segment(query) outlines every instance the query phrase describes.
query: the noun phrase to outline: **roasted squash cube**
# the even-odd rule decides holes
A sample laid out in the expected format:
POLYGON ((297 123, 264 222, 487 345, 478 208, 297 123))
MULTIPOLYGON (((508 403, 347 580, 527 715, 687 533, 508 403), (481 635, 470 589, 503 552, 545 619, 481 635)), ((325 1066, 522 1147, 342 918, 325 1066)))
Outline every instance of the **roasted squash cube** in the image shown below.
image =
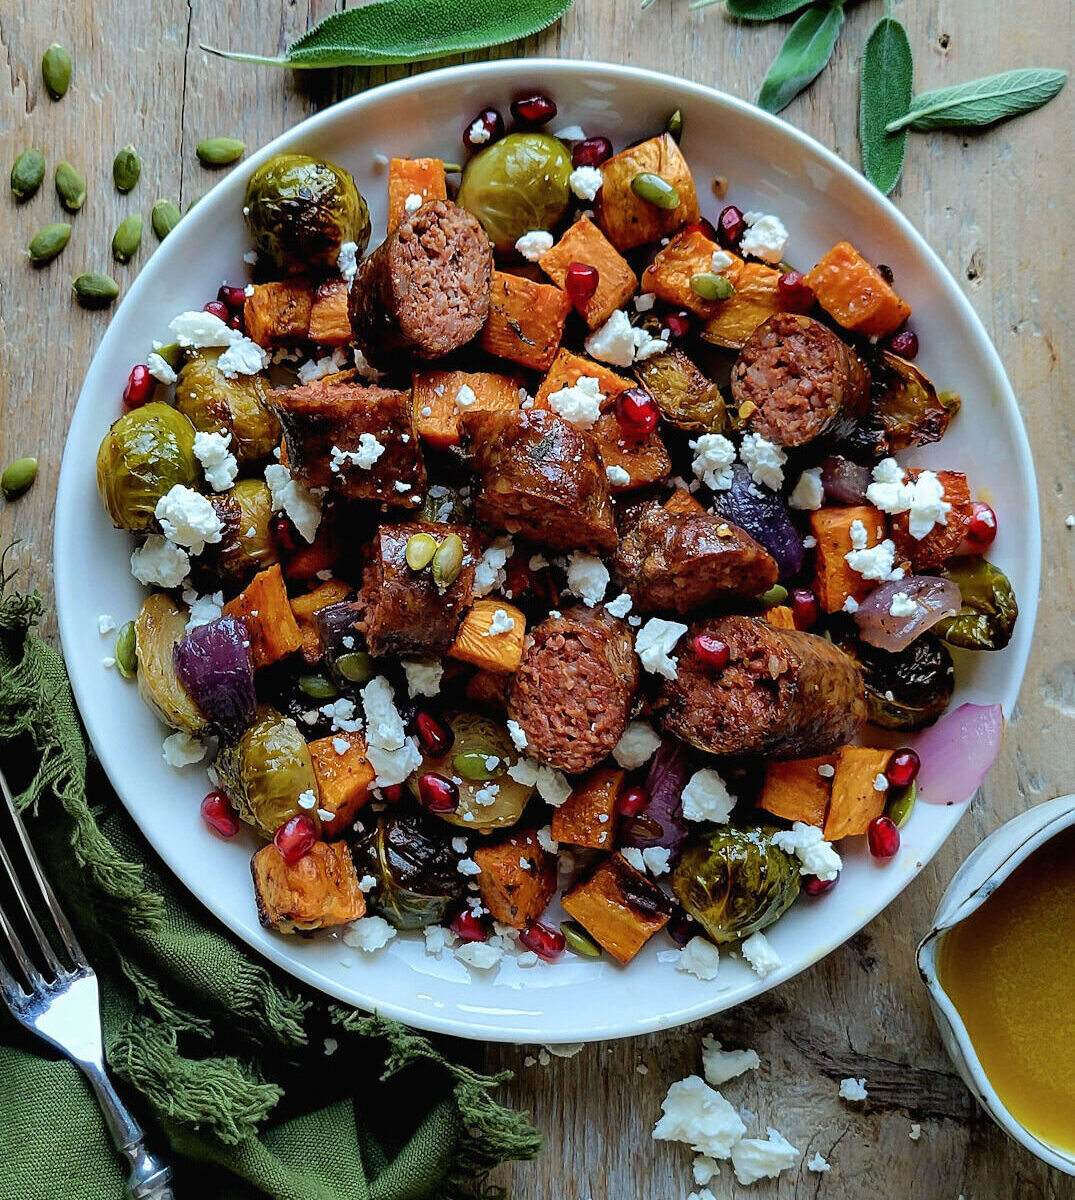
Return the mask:
POLYGON ((581 263, 594 267, 598 272, 598 284, 594 293, 579 311, 591 330, 603 324, 634 295, 639 282, 627 262, 588 217, 581 217, 565 232, 558 243, 540 257, 539 265, 559 288, 563 288, 571 263, 581 263))
POLYGON ((515 362, 532 369, 543 371, 550 367, 558 350, 571 304, 566 292, 552 285, 537 283, 521 276, 494 270, 492 274, 489 316, 481 334, 481 347, 489 354, 515 362))
POLYGON ((871 821, 884 813, 888 793, 886 788, 876 786, 882 781, 894 750, 845 745, 837 754, 828 811, 824 825, 824 838, 829 841, 837 841, 845 837, 865 834, 871 821))
MULTIPOLYGON (((716 252, 724 253, 719 245, 694 227, 680 231, 657 254, 642 276, 641 287, 643 292, 655 294, 660 300, 676 307, 686 308, 704 318, 710 318, 726 301, 703 299, 691 286, 691 279, 696 275, 714 272, 713 259, 716 252)), ((732 261, 718 270, 734 286, 744 261, 735 255, 728 255, 732 261)))
POLYGON ((244 325, 247 336, 263 348, 273 348, 305 341, 308 337, 314 296, 313 286, 307 281, 299 278, 256 285, 244 303, 244 325))
POLYGON ((314 296, 310 313, 308 334, 309 340, 323 347, 336 348, 349 345, 353 337, 348 313, 348 288, 344 279, 331 279, 320 284, 314 296))
POLYGON ((349 846, 342 842, 319 842, 295 864, 288 865, 280 851, 271 843, 262 847, 252 858, 251 867, 259 920, 264 927, 282 933, 301 933, 350 923, 365 915, 365 902, 349 846))
MULTIPOLYGON (((943 491, 943 500, 951 505, 944 524, 935 525, 923 538, 917 539, 910 534, 908 513, 893 515, 890 524, 892 539, 900 553, 910 560, 915 571, 925 571, 939 567, 950 558, 956 555, 970 525, 973 511, 967 479, 964 473, 944 470, 936 473, 943 491)), ((907 473, 910 480, 916 480, 921 474, 921 470, 911 469, 907 473)))
MULTIPOLYGON (((391 233, 408 213, 408 200, 413 196, 421 197, 421 203, 436 199, 445 200, 447 196, 445 172, 442 160, 435 158, 418 158, 414 159, 392 158, 389 165, 388 186, 388 211, 387 230, 391 233)), ((412 200, 411 206, 420 207, 412 200)))
POLYGON ((607 849, 612 845, 615 833, 616 803, 627 774, 621 769, 604 767, 595 770, 579 784, 564 803, 554 810, 551 823, 552 837, 558 841, 598 849, 607 849))
POLYGON ((321 641, 313 622, 314 615, 322 609, 346 599, 350 594, 351 588, 346 584, 337 580, 328 580, 304 595, 291 598, 291 607, 300 631, 302 642, 301 650, 306 661, 311 664, 315 663, 321 658, 323 651, 321 641))
POLYGON ((519 831, 496 843, 482 845, 473 852, 473 860, 482 869, 478 879, 482 903, 496 920, 520 929, 540 918, 556 890, 556 859, 539 845, 535 832, 519 831))
POLYGON ((810 513, 811 532, 817 541, 814 587, 824 612, 833 613, 841 610, 849 597, 858 602, 864 599, 876 585, 851 568, 845 557, 852 549, 851 528, 857 520, 866 528, 866 548, 877 544, 885 538, 885 519, 883 514, 871 506, 836 507, 831 505, 810 513))
POLYGON ((837 755, 767 763, 763 786, 757 802, 759 807, 774 815, 790 822, 800 821, 820 828, 824 826, 832 787, 832 781, 837 755))
POLYGON ((617 852, 604 859, 590 877, 572 888, 562 899, 563 908, 605 949, 621 963, 627 963, 636 955, 650 937, 668 923, 672 911, 670 901, 651 879, 637 871, 617 852))
POLYGON ((475 601, 463 619, 454 643, 448 652, 451 657, 495 673, 509 674, 514 672, 521 662, 526 631, 526 618, 523 612, 511 604, 501 600, 483 598, 475 601), (511 621, 511 629, 503 628, 507 620, 511 621))
POLYGON ((365 739, 359 731, 338 734, 311 742, 308 747, 318 785, 319 805, 322 833, 327 840, 332 840, 344 834, 354 821, 358 812, 369 800, 376 773, 367 756, 365 739), (332 813, 332 818, 326 818, 323 813, 332 813))
POLYGON ((720 304, 700 332, 700 338, 723 348, 740 349, 760 325, 773 315, 784 310, 777 285, 781 271, 761 263, 750 261, 744 263, 738 273, 735 283, 736 293, 731 299, 720 304))
POLYGON ((275 564, 266 570, 258 573, 241 593, 225 605, 223 611, 225 615, 242 619, 249 635, 252 660, 255 668, 266 667, 302 647, 302 636, 289 601, 280 565, 275 564))
POLYGON ((699 207, 693 179, 688 165, 674 139, 666 133, 629 147, 602 164, 603 183, 595 202, 595 216, 598 225, 612 244, 621 252, 658 240, 699 219, 699 207), (633 178, 642 173, 657 174, 677 189, 680 202, 674 210, 661 208, 637 196, 631 186, 633 178))
POLYGON ((461 418, 464 410, 485 410, 514 411, 520 407, 520 388, 518 382, 509 376, 484 372, 470 372, 433 369, 415 371, 412 375, 414 419, 418 433, 425 442, 440 449, 444 449, 459 445, 461 440, 461 418), (463 408, 456 401, 463 387, 473 393, 474 399, 469 399, 463 408))
POLYGON ((864 259, 850 243, 843 241, 834 246, 804 278, 814 292, 820 305, 844 328, 872 337, 884 337, 899 328, 911 314, 911 307, 897 295, 878 269, 864 259))
POLYGON ((776 628, 792 630, 796 629, 793 608, 783 605, 778 605, 767 609, 763 614, 762 619, 767 623, 776 628))

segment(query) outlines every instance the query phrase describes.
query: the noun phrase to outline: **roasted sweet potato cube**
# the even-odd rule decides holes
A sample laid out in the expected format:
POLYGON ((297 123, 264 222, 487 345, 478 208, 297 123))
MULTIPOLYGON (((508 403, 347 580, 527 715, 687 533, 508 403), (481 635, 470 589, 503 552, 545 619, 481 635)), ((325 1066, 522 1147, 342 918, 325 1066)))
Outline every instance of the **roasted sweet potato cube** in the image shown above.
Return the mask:
POLYGON ((283 574, 290 585, 311 585, 318 577, 319 572, 335 569, 341 561, 345 547, 345 540, 339 526, 339 518, 332 507, 326 507, 312 543, 306 543, 302 536, 296 535, 294 544, 281 548, 283 574))
POLYGON ((671 903, 653 881, 633 868, 618 852, 603 860, 587 879, 575 885, 562 899, 563 908, 606 950, 621 963, 629 962, 652 935, 665 926, 671 917, 671 903))
POLYGON ((275 845, 271 843, 262 847, 250 860, 259 920, 264 927, 282 933, 301 933, 350 923, 365 915, 365 902, 349 846, 342 842, 319 842, 294 865, 288 865, 275 845))
POLYGON ((770 607, 763 613, 763 620, 767 623, 776 628, 792 630, 796 628, 792 608, 784 605, 770 607))
POLYGON ((558 841, 598 849, 608 849, 612 844, 615 831, 616 803, 626 777, 626 771, 616 768, 603 767, 595 770, 578 785, 565 802, 554 810, 551 823, 552 837, 558 841))
POLYGON ((735 295, 729 300, 720 304, 701 330, 700 336, 703 340, 725 348, 740 349, 759 326, 776 313, 784 311, 777 285, 781 271, 761 263, 750 261, 744 263, 737 274, 735 295))
POLYGON ((256 285, 244 303, 244 323, 247 336, 262 347, 270 348, 302 342, 308 338, 314 295, 312 284, 302 279, 289 279, 256 285))
POLYGON ((303 655, 308 663, 315 663, 320 659, 323 652, 321 641, 313 622, 314 615, 322 609, 347 598, 351 590, 347 584, 337 580, 327 580, 307 594, 291 598, 291 607, 300 631, 303 655))
POLYGON ((603 364, 561 348, 535 394, 533 407, 537 409, 550 409, 549 397, 562 390, 573 386, 583 377, 595 379, 604 398, 603 406, 613 403, 618 395, 634 386, 633 382, 603 364))
POLYGON ((635 293, 639 282, 627 262, 588 217, 581 217, 565 232, 558 243, 540 257, 539 265, 559 288, 564 288, 568 267, 573 263, 582 263, 594 267, 598 272, 598 285, 593 295, 579 310, 590 329, 598 328, 635 293))
POLYGON ((310 313, 308 335, 309 339, 322 347, 335 348, 350 345, 352 334, 348 312, 348 291, 346 282, 342 279, 331 279, 320 284, 314 296, 310 313))
POLYGON ((571 303, 565 291, 552 285, 534 282, 521 276, 494 270, 492 274, 489 316, 481 334, 481 347, 489 354, 515 362, 532 369, 543 371, 550 367, 559 347, 571 303))
POLYGON ((388 213, 387 228, 389 232, 393 231, 408 213, 408 199, 414 208, 421 207, 409 198, 416 196, 421 197, 421 204, 433 199, 445 200, 447 196, 445 172, 442 160, 435 158, 418 158, 414 159, 392 158, 389 165, 388 188, 388 213))
POLYGON ((821 306, 844 328, 872 337, 883 337, 897 330, 911 314, 911 307, 897 295, 878 269, 864 259, 850 243, 843 241, 834 246, 805 277, 821 306))
POLYGON ((887 788, 878 786, 895 751, 850 745, 841 748, 837 755, 828 810, 824 825, 824 838, 829 841, 837 841, 845 837, 865 834, 871 821, 884 812, 888 794, 887 788))
POLYGON ((454 643, 448 652, 451 657, 495 673, 512 674, 521 662, 526 631, 526 618, 522 611, 506 601, 483 598, 475 601, 463 619, 454 643), (511 623, 511 629, 501 628, 508 619, 511 623))
POLYGON ((726 420, 725 405, 719 386, 705 375, 684 351, 675 348, 665 353, 655 355, 634 367, 637 380, 656 402, 663 418, 677 427, 692 432, 720 433, 724 428, 726 420))
POLYGON ((376 773, 367 756, 365 739, 359 731, 338 734, 311 742, 308 747, 318 785, 319 805, 322 833, 327 840, 332 840, 344 834, 354 821, 358 811, 368 802, 376 773), (324 813, 333 813, 331 819, 325 818, 324 813))
POLYGON ((255 668, 266 667, 302 647, 302 636, 289 601, 280 565, 276 564, 266 570, 258 573, 241 593, 223 607, 225 615, 242 619, 248 632, 252 659, 255 668))
MULTIPOLYGON (((956 555, 970 525, 973 511, 967 479, 964 473, 944 470, 936 473, 944 493, 943 500, 951 505, 944 524, 936 525, 920 540, 910 534, 908 513, 894 515, 890 521, 891 536, 899 553, 910 560, 915 571, 924 571, 939 567, 950 558, 956 555)), ((921 470, 912 469, 907 472, 909 479, 915 480, 922 474, 921 470)))
MULTIPOLYGON (((641 288, 643 292, 655 294, 659 299, 673 306, 686 308, 704 318, 709 318, 727 301, 705 300, 691 286, 691 279, 696 275, 714 272, 713 258, 716 253, 727 254, 720 246, 698 229, 690 228, 679 231, 658 253, 642 275, 641 288)), ((719 271, 734 286, 744 261, 734 255, 726 255, 732 260, 729 264, 720 267, 719 271)))
POLYGON ((677 487, 664 503, 663 507, 674 515, 686 515, 706 512, 704 506, 685 488, 677 487))
POLYGON ((345 382, 333 383, 322 380, 275 394, 275 407, 282 425, 291 474, 309 488, 329 487, 350 500, 380 501, 384 506, 420 507, 426 483, 425 469, 413 417, 411 393, 345 382))
POLYGON ((483 845, 473 852, 473 860, 482 869, 478 879, 482 902, 494 919, 519 929, 540 918, 556 890, 556 859, 540 846, 535 833, 531 831, 518 831, 499 842, 483 845))
POLYGON ((758 806, 774 815, 790 822, 800 821, 820 828, 824 826, 832 787, 832 780, 837 755, 767 763, 763 787, 757 801, 758 806), (824 767, 824 774, 818 769, 824 767))
POLYGON ((506 712, 512 675, 485 670, 479 670, 468 680, 465 691, 468 699, 478 706, 506 712))
POLYGON ((830 613, 840 611, 849 597, 857 602, 863 600, 876 585, 852 569, 845 556, 852 550, 851 529, 855 521, 861 521, 866 531, 866 548, 875 545, 885 538, 885 519, 882 513, 870 506, 831 507, 820 508, 809 515, 811 531, 817 542, 814 587, 823 611, 830 613))
POLYGON ((612 244, 622 252, 657 240, 700 218, 697 195, 689 167, 674 139, 669 134, 663 134, 625 149, 602 165, 603 183, 595 202, 595 216, 598 225, 612 244), (641 173, 654 173, 676 187, 681 202, 675 209, 664 209, 637 196, 631 186, 632 180, 641 173))
POLYGON ((463 411, 516 411, 520 405, 520 387, 518 382, 509 376, 484 372, 470 372, 433 369, 416 371, 412 374, 414 418, 419 435, 426 443, 441 449, 459 445, 461 440, 461 419, 463 411), (465 389, 463 406, 456 402, 461 390, 465 389))

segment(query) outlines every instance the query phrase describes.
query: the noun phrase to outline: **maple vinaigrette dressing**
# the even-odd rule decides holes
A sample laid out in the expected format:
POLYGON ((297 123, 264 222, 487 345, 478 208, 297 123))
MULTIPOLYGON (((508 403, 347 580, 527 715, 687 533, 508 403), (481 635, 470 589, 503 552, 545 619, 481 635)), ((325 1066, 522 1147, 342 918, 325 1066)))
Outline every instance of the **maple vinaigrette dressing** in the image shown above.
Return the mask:
POLYGON ((960 1014, 983 1069, 1005 1107, 1032 1134, 1066 1152, 1075 1152, 1075 828, 1066 829, 1036 851, 972 914, 945 934, 938 958, 938 979, 960 1014))

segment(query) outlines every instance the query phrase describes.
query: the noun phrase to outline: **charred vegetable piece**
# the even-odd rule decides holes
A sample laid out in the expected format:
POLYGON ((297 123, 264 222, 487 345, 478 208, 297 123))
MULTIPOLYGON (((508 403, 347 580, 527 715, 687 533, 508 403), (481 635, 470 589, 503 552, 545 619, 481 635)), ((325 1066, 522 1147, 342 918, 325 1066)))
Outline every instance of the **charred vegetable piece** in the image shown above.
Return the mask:
POLYGON ((950 561, 940 573, 958 586, 962 604, 956 616, 944 619, 935 625, 934 632, 950 645, 970 650, 1000 650, 1009 644, 1018 615, 1018 606, 1012 585, 1004 573, 986 560, 975 557, 961 557, 950 561))
POLYGON ((365 902, 349 847, 344 844, 319 842, 294 864, 289 865, 274 844, 265 845, 251 859, 251 868, 259 919, 263 926, 281 933, 302 933, 349 923, 365 915, 365 902))
POLYGON ((861 643, 844 647, 858 659, 865 681, 869 723, 888 729, 913 730, 931 724, 946 708, 955 689, 954 667, 950 652, 932 632, 919 635, 903 652, 892 653, 861 643))
POLYGON ((176 385, 176 406, 200 432, 231 434, 230 448, 241 467, 267 459, 280 440, 280 423, 268 404, 272 391, 268 380, 258 375, 245 375, 229 378, 216 368, 221 351, 205 350, 182 366, 176 385))
POLYGON ((153 593, 145 599, 136 622, 137 681, 140 696, 162 721, 173 728, 196 736, 205 731, 208 721, 178 678, 173 666, 174 648, 185 635, 189 613, 185 606, 178 606, 166 593, 153 593))
POLYGON ((721 433, 725 426, 725 405, 719 387, 706 376, 682 350, 674 349, 667 353, 657 355, 636 366, 635 373, 638 381, 656 402, 664 419, 681 429, 693 432, 721 433))
POLYGON ((296 278, 253 285, 253 292, 246 298, 243 308, 243 324, 247 336, 263 348, 270 349, 278 346, 291 345, 305 341, 309 334, 314 297, 314 288, 307 280, 296 278))
POLYGON ((289 602, 281 569, 278 563, 255 576, 241 593, 225 606, 224 614, 244 621, 250 643, 252 659, 256 669, 268 666, 301 648, 302 636, 289 602))
POLYGON ((654 882, 633 868, 619 853, 607 857, 588 878, 573 887, 562 899, 563 907, 597 942, 621 963, 629 963, 653 934, 665 926, 671 917, 672 905, 654 882))
POLYGON ((767 825, 747 828, 726 827, 701 835, 687 844, 672 877, 673 890, 680 903, 714 941, 720 944, 738 941, 773 924, 796 899, 799 891, 798 861, 771 843, 776 827, 767 825))
POLYGON ((767 763, 764 782, 757 801, 758 806, 774 816, 790 822, 800 821, 820 828, 824 825, 830 797, 837 755, 829 755, 811 758, 767 763), (819 768, 826 768, 826 774, 819 773, 819 768))
POLYGON ((242 588, 257 572, 278 563, 278 549, 270 528, 273 515, 271 495, 267 485, 261 479, 246 479, 237 481, 229 490, 208 497, 222 525, 221 542, 205 546, 205 551, 192 560, 192 570, 197 570, 197 579, 211 591, 222 582, 242 588))
POLYGON ((953 581, 922 575, 881 584, 859 605, 854 616, 862 640, 882 649, 893 652, 902 651, 920 634, 958 611, 960 603, 960 590, 953 581), (910 604, 911 610, 908 614, 899 608, 897 597, 902 597, 904 604, 910 604))
POLYGON ((626 824, 620 836, 621 845, 643 849, 650 847, 662 847, 669 850, 672 863, 677 861, 682 845, 688 834, 688 825, 682 815, 682 791, 694 772, 695 763, 688 747, 676 738, 665 737, 652 760, 645 784, 649 800, 644 810, 626 824))
POLYGON ((911 363, 887 351, 882 351, 869 361, 871 383, 869 408, 862 423, 868 428, 879 432, 883 438, 885 454, 893 454, 912 446, 929 444, 939 441, 944 434, 952 417, 960 410, 960 398, 953 393, 938 394, 933 384, 925 374, 911 363))
POLYGON ((556 890, 556 859, 542 849, 533 831, 520 831, 499 842, 481 846, 474 851, 473 858, 482 870, 478 880, 482 902, 494 919, 519 929, 540 918, 556 890))
POLYGON ((371 831, 364 835, 355 848, 356 866, 361 874, 371 874, 377 881, 377 886, 367 896, 371 910, 381 915, 398 929, 416 929, 442 922, 450 905, 464 896, 466 880, 457 869, 458 859, 445 840, 442 830, 427 819, 414 815, 380 818, 371 831))
POLYGON ((197 488, 198 472, 193 450, 195 428, 185 416, 168 405, 152 402, 121 416, 111 427, 100 444, 96 462, 97 487, 106 510, 115 527, 137 532, 152 528, 156 503, 176 485, 197 488))
POLYGON ((802 567, 804 551, 801 537, 792 522, 786 506, 778 494, 753 482, 747 467, 737 463, 733 468, 733 481, 730 488, 715 494, 715 508, 729 521, 747 533, 776 560, 779 579, 786 579, 798 574, 802 567))
POLYGON ((174 647, 173 662, 176 676, 217 731, 227 737, 237 737, 253 717, 256 701, 249 639, 244 623, 231 617, 223 616, 188 631, 174 647))

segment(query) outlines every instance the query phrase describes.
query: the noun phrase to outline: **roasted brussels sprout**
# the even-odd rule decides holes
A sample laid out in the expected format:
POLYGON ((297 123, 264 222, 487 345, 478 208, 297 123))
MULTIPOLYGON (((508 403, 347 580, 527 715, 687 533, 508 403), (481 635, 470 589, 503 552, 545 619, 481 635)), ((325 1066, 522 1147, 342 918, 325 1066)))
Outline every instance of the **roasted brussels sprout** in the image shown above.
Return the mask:
POLYGON ((871 384, 869 409, 847 440, 848 447, 875 458, 894 454, 911 446, 930 444, 939 441, 945 432, 952 417, 960 410, 960 398, 954 393, 938 393, 927 376, 910 362, 887 351, 880 351, 869 360, 871 384))
POLYGON ((229 448, 241 466, 265 460, 279 443, 281 435, 279 422, 268 401, 272 393, 270 382, 261 376, 244 374, 230 379, 218 370, 216 365, 221 350, 204 350, 186 363, 179 373, 175 393, 177 409, 187 417, 197 431, 230 433, 232 440, 229 448))
POLYGON ((185 606, 179 606, 166 593, 153 593, 145 599, 135 624, 138 690, 143 700, 165 724, 194 736, 205 732, 208 722, 178 679, 173 664, 174 647, 185 635, 189 613, 185 606))
POLYGON ((222 525, 221 542, 206 546, 206 550, 191 561, 196 580, 210 586, 224 581, 239 589, 258 572, 279 562, 277 547, 270 528, 273 513, 270 489, 261 479, 238 480, 229 490, 211 496, 210 500, 222 525))
POLYGON ((800 880, 797 860, 771 843, 776 826, 739 828, 728 826, 702 835, 687 844, 672 877, 673 891, 684 909, 699 922, 709 937, 719 944, 741 940, 775 922, 798 896, 800 880))
POLYGON ((300 154, 278 154, 256 170, 248 181, 243 211, 256 251, 271 258, 285 275, 335 272, 341 245, 354 241, 359 257, 365 252, 371 230, 368 208, 349 173, 335 164, 300 154))
POLYGON ((530 231, 552 229, 564 215, 570 202, 569 179, 572 167, 570 155, 563 143, 550 135, 538 133, 516 133, 504 137, 469 160, 463 172, 457 202, 480 220, 498 252, 511 253, 519 237, 530 231))
POLYGON ((305 809, 299 802, 299 797, 308 792, 317 798, 318 786, 307 744, 293 720, 286 719, 272 706, 262 705, 257 711, 254 721, 236 742, 222 747, 215 764, 221 783, 243 820, 251 824, 265 837, 272 838, 279 826, 292 817, 304 812, 317 824, 316 807, 305 809))
POLYGON ((949 561, 939 573, 959 586, 962 604, 958 613, 937 623, 933 632, 950 645, 970 650, 1000 650, 1009 644, 1018 614, 1018 607, 1013 588, 1005 574, 986 560, 976 557, 961 557, 949 561))
POLYGON ((198 487, 197 465, 193 452, 195 429, 185 415, 165 404, 153 402, 129 412, 113 423, 100 445, 97 456, 97 487, 106 510, 115 527, 143 532, 151 527, 157 502, 176 485, 198 487))
POLYGON ((903 651, 891 653, 859 641, 842 646, 859 661, 865 681, 869 722, 884 728, 903 730, 915 730, 932 723, 945 710, 952 696, 955 682, 954 667, 950 653, 931 631, 920 635, 903 651))
POLYGON ((719 387, 700 371, 691 359, 681 350, 675 349, 646 360, 635 368, 637 380, 654 399, 663 417, 678 428, 694 432, 721 433, 725 426, 725 405, 719 387))
POLYGON ((458 870, 458 860, 439 829, 422 815, 383 817, 355 846, 354 855, 359 875, 370 874, 377 880, 377 886, 367 894, 368 911, 380 914, 398 929, 416 929, 441 922, 451 904, 461 899, 465 892, 465 880, 458 870))

